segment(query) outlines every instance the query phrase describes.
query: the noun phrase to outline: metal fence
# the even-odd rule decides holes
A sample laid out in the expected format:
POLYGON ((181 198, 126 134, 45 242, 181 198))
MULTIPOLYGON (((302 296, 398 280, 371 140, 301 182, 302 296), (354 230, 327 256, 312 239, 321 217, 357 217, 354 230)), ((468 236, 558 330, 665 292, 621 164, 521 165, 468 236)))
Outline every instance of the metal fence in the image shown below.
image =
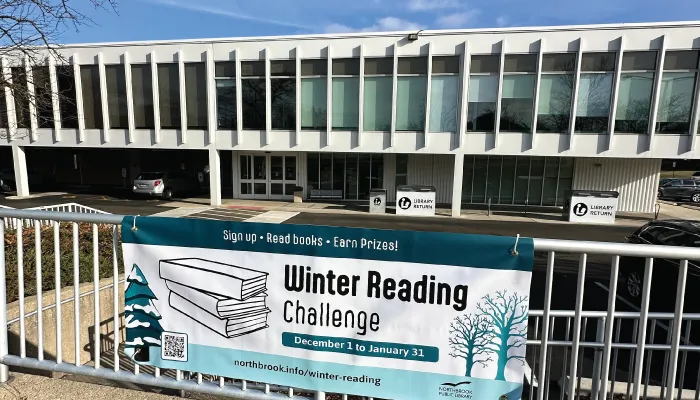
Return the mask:
MULTIPOLYGON (((64 203, 62 204, 40 206, 23 209, 25 210, 48 211, 57 212, 79 213, 94 214, 111 214, 101 210, 75 203, 64 203)), ((18 225, 18 218, 4 217, 3 220, 6 226, 15 229, 18 225)), ((33 220, 25 220, 23 223, 25 227, 33 227, 33 220)), ((47 225, 54 222, 50 220, 43 220, 39 222, 43 225, 47 225)), ((2 205, 0 205, 0 209, 11 210, 15 208, 2 205)))
MULTIPOLYGON (((694 261, 700 260, 700 248, 674 247, 535 239, 536 260, 531 292, 527 352, 528 373, 523 398, 539 400, 588 398, 595 399, 700 399, 700 389, 700 334, 691 327, 700 317, 697 293, 686 289, 686 283, 699 279, 694 261), (639 261, 640 285, 638 291, 630 286, 635 281, 625 274, 624 282, 619 277, 634 260, 639 261), (620 294, 620 288, 639 294, 636 304, 620 294), (674 283, 662 290, 652 289, 662 277, 674 283)), ((0 383, 9 380, 9 366, 84 375, 143 385, 247 399, 280 399, 300 396, 326 399, 325 393, 278 386, 270 383, 244 381, 233 377, 216 377, 182 371, 163 370, 136 365, 120 351, 123 306, 119 296, 123 292, 120 261, 119 226, 123 216, 112 215, 0 209, 0 363, 0 383), (17 219, 22 227, 29 221, 34 230, 34 243, 23 243, 22 235, 16 235, 17 268, 19 317, 8 321, 6 261, 5 240, 10 233, 4 222, 6 218, 17 219), (42 259, 42 251, 36 251, 36 300, 24 296, 24 248, 48 248, 41 240, 51 227, 42 226, 40 221, 52 221, 54 260, 42 259), (61 287, 61 271, 68 269, 73 272, 74 284, 72 299, 62 299, 59 289, 50 304, 42 304, 42 272, 52 267, 55 277, 54 287, 61 287), (66 338, 61 329, 61 307, 68 303, 77 304, 84 295, 94 295, 94 315, 81 315, 79 308, 74 306, 72 338, 66 338), (99 234, 101 224, 107 225, 111 236, 111 276, 108 284, 100 286, 99 234), (99 329, 93 329, 87 343, 81 343, 81 318, 88 318, 98 328, 106 317, 112 319, 113 333, 107 341, 99 329), (89 344, 91 365, 63 361, 62 348, 71 342, 74 360, 81 360, 82 345, 89 344), (28 356, 27 322, 31 316, 36 321, 36 357, 28 356), (55 337, 44 338, 42 323, 48 322, 41 315, 51 309, 56 316, 55 337), (60 240, 72 241, 72 265, 61 265, 60 240), (81 268, 93 270, 92 288, 81 294, 79 275, 81 268), (101 315, 100 298, 111 291, 114 315, 101 315), (80 243, 79 224, 89 224, 92 228, 92 243, 80 243), (78 255, 82 245, 89 247, 93 255, 91 266, 82 264, 78 255), (18 331, 19 348, 10 348, 10 331, 18 331), (55 341, 55 354, 45 356, 46 340, 55 341), (72 224, 72 236, 66 239, 60 225, 72 224), (37 304, 27 310, 25 302, 37 304)), ((355 397, 340 394, 343 399, 355 397)))

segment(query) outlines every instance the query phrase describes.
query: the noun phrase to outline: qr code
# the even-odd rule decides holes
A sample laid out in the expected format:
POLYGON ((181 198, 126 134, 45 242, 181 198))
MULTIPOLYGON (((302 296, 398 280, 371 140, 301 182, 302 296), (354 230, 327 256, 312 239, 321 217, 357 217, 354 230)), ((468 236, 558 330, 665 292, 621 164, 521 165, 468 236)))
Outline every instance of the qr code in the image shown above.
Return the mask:
POLYGON ((186 362, 188 357, 188 339, 186 334, 167 332, 162 332, 162 350, 161 359, 166 360, 179 361, 186 362))

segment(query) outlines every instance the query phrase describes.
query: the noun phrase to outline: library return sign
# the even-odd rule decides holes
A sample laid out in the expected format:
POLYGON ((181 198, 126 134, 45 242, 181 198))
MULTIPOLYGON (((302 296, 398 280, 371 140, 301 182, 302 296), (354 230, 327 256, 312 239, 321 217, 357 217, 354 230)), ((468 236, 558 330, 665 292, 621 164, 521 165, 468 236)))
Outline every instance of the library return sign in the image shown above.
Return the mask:
POLYGON ((268 224, 151 217, 125 217, 121 228, 126 279, 126 351, 137 363, 313 390, 398 399, 521 399, 533 250, 532 240, 507 237, 295 225, 268 224))

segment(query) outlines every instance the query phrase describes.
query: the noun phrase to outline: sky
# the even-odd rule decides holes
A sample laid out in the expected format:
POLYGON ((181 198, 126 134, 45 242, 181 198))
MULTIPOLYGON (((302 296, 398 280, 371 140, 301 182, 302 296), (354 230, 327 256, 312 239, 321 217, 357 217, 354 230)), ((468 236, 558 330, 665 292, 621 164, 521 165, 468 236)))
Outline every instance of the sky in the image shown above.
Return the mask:
POLYGON ((71 0, 80 11, 91 18, 91 25, 80 27, 79 32, 71 29, 65 31, 60 39, 62 43, 75 43, 206 38, 384 31, 407 31, 425 29, 453 29, 585 24, 648 22, 700 20, 700 1, 696 0, 420 0, 169 0, 118 0, 116 11, 95 10, 89 0, 71 0))

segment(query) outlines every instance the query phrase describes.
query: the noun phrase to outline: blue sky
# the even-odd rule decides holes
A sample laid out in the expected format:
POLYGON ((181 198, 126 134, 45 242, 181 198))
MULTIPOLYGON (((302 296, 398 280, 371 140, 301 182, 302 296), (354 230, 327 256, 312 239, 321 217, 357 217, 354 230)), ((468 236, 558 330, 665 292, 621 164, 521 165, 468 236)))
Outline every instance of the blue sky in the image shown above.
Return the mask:
POLYGON ((82 27, 79 32, 66 31, 61 40, 66 43, 250 36, 404 30, 495 27, 667 21, 700 19, 700 1, 694 0, 482 0, 244 0, 119 0, 117 13, 88 8, 88 0, 73 0, 94 22, 92 26, 82 27))

